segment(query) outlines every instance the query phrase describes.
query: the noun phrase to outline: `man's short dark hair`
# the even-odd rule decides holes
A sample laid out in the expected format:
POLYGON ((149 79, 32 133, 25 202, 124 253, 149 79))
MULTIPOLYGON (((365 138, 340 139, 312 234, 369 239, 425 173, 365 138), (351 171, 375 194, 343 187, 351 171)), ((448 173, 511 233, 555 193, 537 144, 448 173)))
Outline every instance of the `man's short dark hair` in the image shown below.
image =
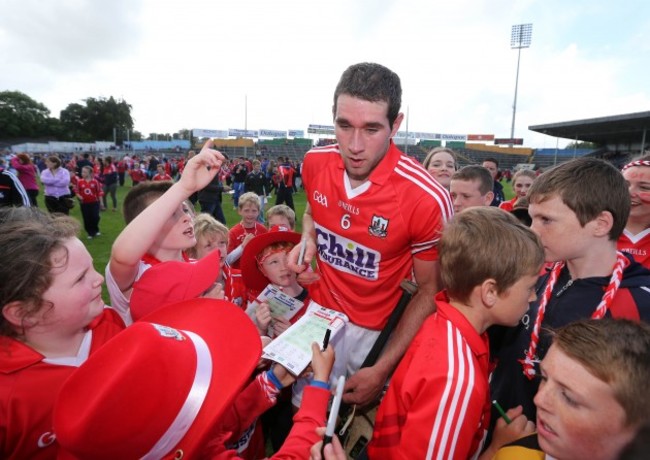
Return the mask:
POLYGON ((498 170, 499 167, 499 163, 498 160, 492 157, 488 157, 483 160, 483 162, 491 162, 495 164, 498 170))
POLYGON ((389 69, 379 64, 373 63, 359 63, 348 67, 341 76, 334 93, 333 116, 336 116, 337 104, 338 97, 343 94, 371 102, 388 102, 388 118, 391 129, 398 116, 401 105, 401 97, 402 93, 400 80, 398 75, 389 69))

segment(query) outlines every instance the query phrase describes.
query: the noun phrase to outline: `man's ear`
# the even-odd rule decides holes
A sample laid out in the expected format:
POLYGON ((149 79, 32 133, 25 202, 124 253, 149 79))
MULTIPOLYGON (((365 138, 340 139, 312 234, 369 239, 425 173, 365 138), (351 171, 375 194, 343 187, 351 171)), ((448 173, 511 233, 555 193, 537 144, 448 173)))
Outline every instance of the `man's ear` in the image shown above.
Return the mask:
POLYGON ((488 191, 490 192, 487 192, 484 199, 486 200, 484 202, 486 206, 490 206, 494 198, 494 192, 492 191, 488 191))
POLYGON ((30 326, 33 321, 30 321, 28 316, 25 303, 22 301, 14 301, 7 304, 2 307, 2 314, 6 321, 12 325, 15 328, 23 329, 24 328, 30 326))
POLYGON ((488 308, 493 307, 496 303, 498 299, 498 295, 497 284, 495 280, 490 278, 483 281, 480 286, 481 298, 484 305, 488 308))
POLYGON ((595 236, 602 236, 607 237, 609 234, 614 224, 614 218, 611 212, 605 210, 600 213, 592 222, 594 223, 594 232, 595 236))

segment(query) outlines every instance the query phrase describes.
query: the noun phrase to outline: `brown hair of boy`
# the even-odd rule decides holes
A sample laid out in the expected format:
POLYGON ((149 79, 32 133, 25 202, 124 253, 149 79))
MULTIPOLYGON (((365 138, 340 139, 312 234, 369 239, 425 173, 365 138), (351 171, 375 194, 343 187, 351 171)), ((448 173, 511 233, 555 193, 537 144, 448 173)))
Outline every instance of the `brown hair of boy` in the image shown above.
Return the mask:
POLYGON ((563 163, 548 170, 535 179, 527 195, 531 204, 539 203, 557 196, 575 213, 580 223, 583 227, 589 222, 595 219, 605 210, 613 216, 613 224, 608 236, 611 241, 616 241, 622 233, 626 225, 630 210, 630 198, 627 184, 620 171, 606 161, 594 158, 580 158, 563 163))
POLYGON ((624 409, 628 426, 642 423, 650 419, 650 393, 646 390, 650 377, 650 325, 624 319, 605 318, 600 320, 587 319, 571 323, 558 330, 554 335, 553 344, 568 356, 577 361, 596 377, 611 386, 615 398, 624 409))
POLYGON ((467 301, 473 289, 488 279, 495 279, 498 294, 503 293, 524 276, 538 273, 544 261, 544 250, 536 234, 510 214, 494 207, 473 207, 455 215, 443 231, 439 246, 439 256, 441 276, 450 298, 463 302, 467 301))
POLYGON ((127 194, 124 200, 123 209, 124 218, 127 225, 148 206, 154 201, 164 194, 173 185, 171 181, 147 181, 139 184, 132 188, 127 194))
POLYGON ((484 196, 489 192, 493 190, 493 180, 491 174, 485 167, 477 165, 468 165, 455 172, 450 180, 471 181, 478 181, 480 194, 484 196))

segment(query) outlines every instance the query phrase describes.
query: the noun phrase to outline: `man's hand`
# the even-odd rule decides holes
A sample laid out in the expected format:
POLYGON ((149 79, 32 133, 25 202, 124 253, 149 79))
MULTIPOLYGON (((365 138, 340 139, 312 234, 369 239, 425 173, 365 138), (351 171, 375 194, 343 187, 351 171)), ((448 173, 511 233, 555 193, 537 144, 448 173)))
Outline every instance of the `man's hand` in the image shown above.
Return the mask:
POLYGON ((303 235, 301 242, 290 251, 288 255, 288 268, 296 273, 300 274, 307 270, 310 266, 312 261, 316 254, 317 248, 313 239, 303 235), (303 263, 299 265, 298 262, 302 244, 306 245, 304 254, 303 263))
POLYGON ((382 391, 388 376, 380 371, 376 366, 360 369, 346 381, 344 390, 343 401, 348 404, 356 404, 360 406, 364 406, 369 404, 377 399, 382 391))

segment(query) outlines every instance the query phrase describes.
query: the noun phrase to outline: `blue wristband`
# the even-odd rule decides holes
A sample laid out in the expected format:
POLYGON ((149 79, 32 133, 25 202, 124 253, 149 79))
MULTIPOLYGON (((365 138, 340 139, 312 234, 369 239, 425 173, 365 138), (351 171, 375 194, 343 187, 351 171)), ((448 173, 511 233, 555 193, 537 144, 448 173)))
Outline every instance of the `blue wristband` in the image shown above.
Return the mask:
POLYGON ((269 381, 273 383, 275 387, 279 390, 283 388, 283 386, 279 379, 274 374, 272 369, 271 369, 267 371, 267 376, 269 381))
POLYGON ((325 389, 325 390, 329 390, 330 387, 328 382, 326 382, 318 380, 312 380, 310 384, 312 386, 325 389))

